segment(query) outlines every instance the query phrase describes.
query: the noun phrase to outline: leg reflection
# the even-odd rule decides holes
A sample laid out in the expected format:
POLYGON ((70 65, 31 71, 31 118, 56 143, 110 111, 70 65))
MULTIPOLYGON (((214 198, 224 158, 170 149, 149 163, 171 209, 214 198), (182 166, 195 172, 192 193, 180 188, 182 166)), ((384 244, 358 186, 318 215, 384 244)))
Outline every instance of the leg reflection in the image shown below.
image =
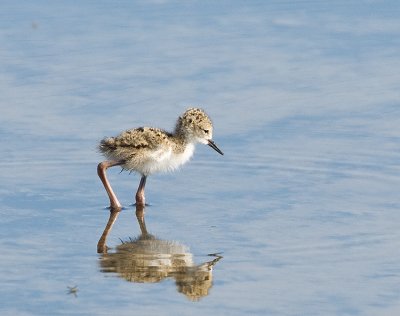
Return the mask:
POLYGON ((138 204, 136 204, 136 215, 139 225, 141 232, 143 238, 145 238, 149 235, 146 228, 145 221, 145 209, 144 205, 138 204))
POLYGON ((110 214, 110 216, 102 235, 101 236, 98 242, 97 247, 97 253, 107 253, 108 248, 106 245, 106 239, 110 231, 118 216, 120 212, 120 210, 118 209, 111 209, 110 214))

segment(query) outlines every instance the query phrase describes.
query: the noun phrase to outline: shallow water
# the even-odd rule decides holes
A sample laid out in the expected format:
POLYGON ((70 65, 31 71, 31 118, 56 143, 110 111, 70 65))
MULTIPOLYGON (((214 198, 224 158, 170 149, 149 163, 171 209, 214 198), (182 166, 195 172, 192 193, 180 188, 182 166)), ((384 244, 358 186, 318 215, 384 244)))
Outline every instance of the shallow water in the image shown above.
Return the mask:
POLYGON ((94 0, 82 3, 4 1, 0 17, 0 142, 3 152, 0 161, 1 186, 0 249, 0 315, 110 314, 123 315, 206 315, 397 315, 400 311, 400 227, 399 170, 400 95, 399 91, 400 5, 395 1, 337 1, 331 4, 314 1, 223 2, 123 1, 113 4, 94 0), (150 206, 145 209, 146 232, 155 238, 145 241, 131 203, 140 177, 110 168, 109 178, 124 207, 107 236, 108 254, 97 254, 97 245, 108 220, 107 198, 95 170, 101 158, 95 150, 98 140, 135 126, 148 125, 171 129, 176 118, 189 105, 202 105, 214 120, 214 139, 226 155, 222 156, 200 144, 191 162, 176 173, 150 176, 145 190, 150 206))

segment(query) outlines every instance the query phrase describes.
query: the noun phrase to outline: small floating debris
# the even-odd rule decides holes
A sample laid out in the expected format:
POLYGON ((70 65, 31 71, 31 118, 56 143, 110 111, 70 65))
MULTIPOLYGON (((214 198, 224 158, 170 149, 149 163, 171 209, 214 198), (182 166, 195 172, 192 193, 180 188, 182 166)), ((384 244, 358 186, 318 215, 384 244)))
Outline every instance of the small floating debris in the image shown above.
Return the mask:
POLYGON ((75 298, 76 296, 77 298, 78 286, 72 286, 74 287, 67 286, 68 290, 67 294, 73 294, 75 298))

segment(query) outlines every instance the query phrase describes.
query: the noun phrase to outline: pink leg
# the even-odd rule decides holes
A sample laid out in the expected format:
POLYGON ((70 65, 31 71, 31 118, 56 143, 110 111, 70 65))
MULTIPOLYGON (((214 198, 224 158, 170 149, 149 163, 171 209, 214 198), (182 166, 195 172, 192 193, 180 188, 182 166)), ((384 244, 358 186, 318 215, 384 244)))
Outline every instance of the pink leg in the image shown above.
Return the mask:
POLYGON ((136 205, 140 205, 144 206, 145 204, 145 193, 144 193, 146 181, 146 177, 147 176, 143 175, 140 181, 140 183, 138 189, 136 193, 136 205))
POLYGON ((121 209, 121 206, 122 207, 115 194, 106 176, 106 170, 110 167, 123 164, 123 162, 119 161, 103 161, 98 165, 97 170, 98 175, 102 182, 106 190, 110 200, 110 207, 112 210, 121 209))

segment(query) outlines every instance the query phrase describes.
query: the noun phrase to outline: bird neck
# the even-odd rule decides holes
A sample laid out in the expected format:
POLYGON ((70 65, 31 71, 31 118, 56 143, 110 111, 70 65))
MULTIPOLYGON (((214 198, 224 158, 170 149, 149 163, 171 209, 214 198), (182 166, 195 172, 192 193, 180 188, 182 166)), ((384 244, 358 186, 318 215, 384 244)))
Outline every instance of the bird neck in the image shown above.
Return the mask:
POLYGON ((188 132, 185 128, 182 123, 182 119, 180 118, 179 117, 176 123, 175 129, 173 133, 174 137, 184 143, 189 143, 191 142, 189 137, 188 132))
POLYGON ((188 146, 194 146, 196 142, 196 140, 192 138, 190 134, 186 128, 182 125, 181 119, 178 119, 175 129, 173 133, 173 141, 177 144, 176 149, 177 153, 178 152, 184 151, 188 146))

